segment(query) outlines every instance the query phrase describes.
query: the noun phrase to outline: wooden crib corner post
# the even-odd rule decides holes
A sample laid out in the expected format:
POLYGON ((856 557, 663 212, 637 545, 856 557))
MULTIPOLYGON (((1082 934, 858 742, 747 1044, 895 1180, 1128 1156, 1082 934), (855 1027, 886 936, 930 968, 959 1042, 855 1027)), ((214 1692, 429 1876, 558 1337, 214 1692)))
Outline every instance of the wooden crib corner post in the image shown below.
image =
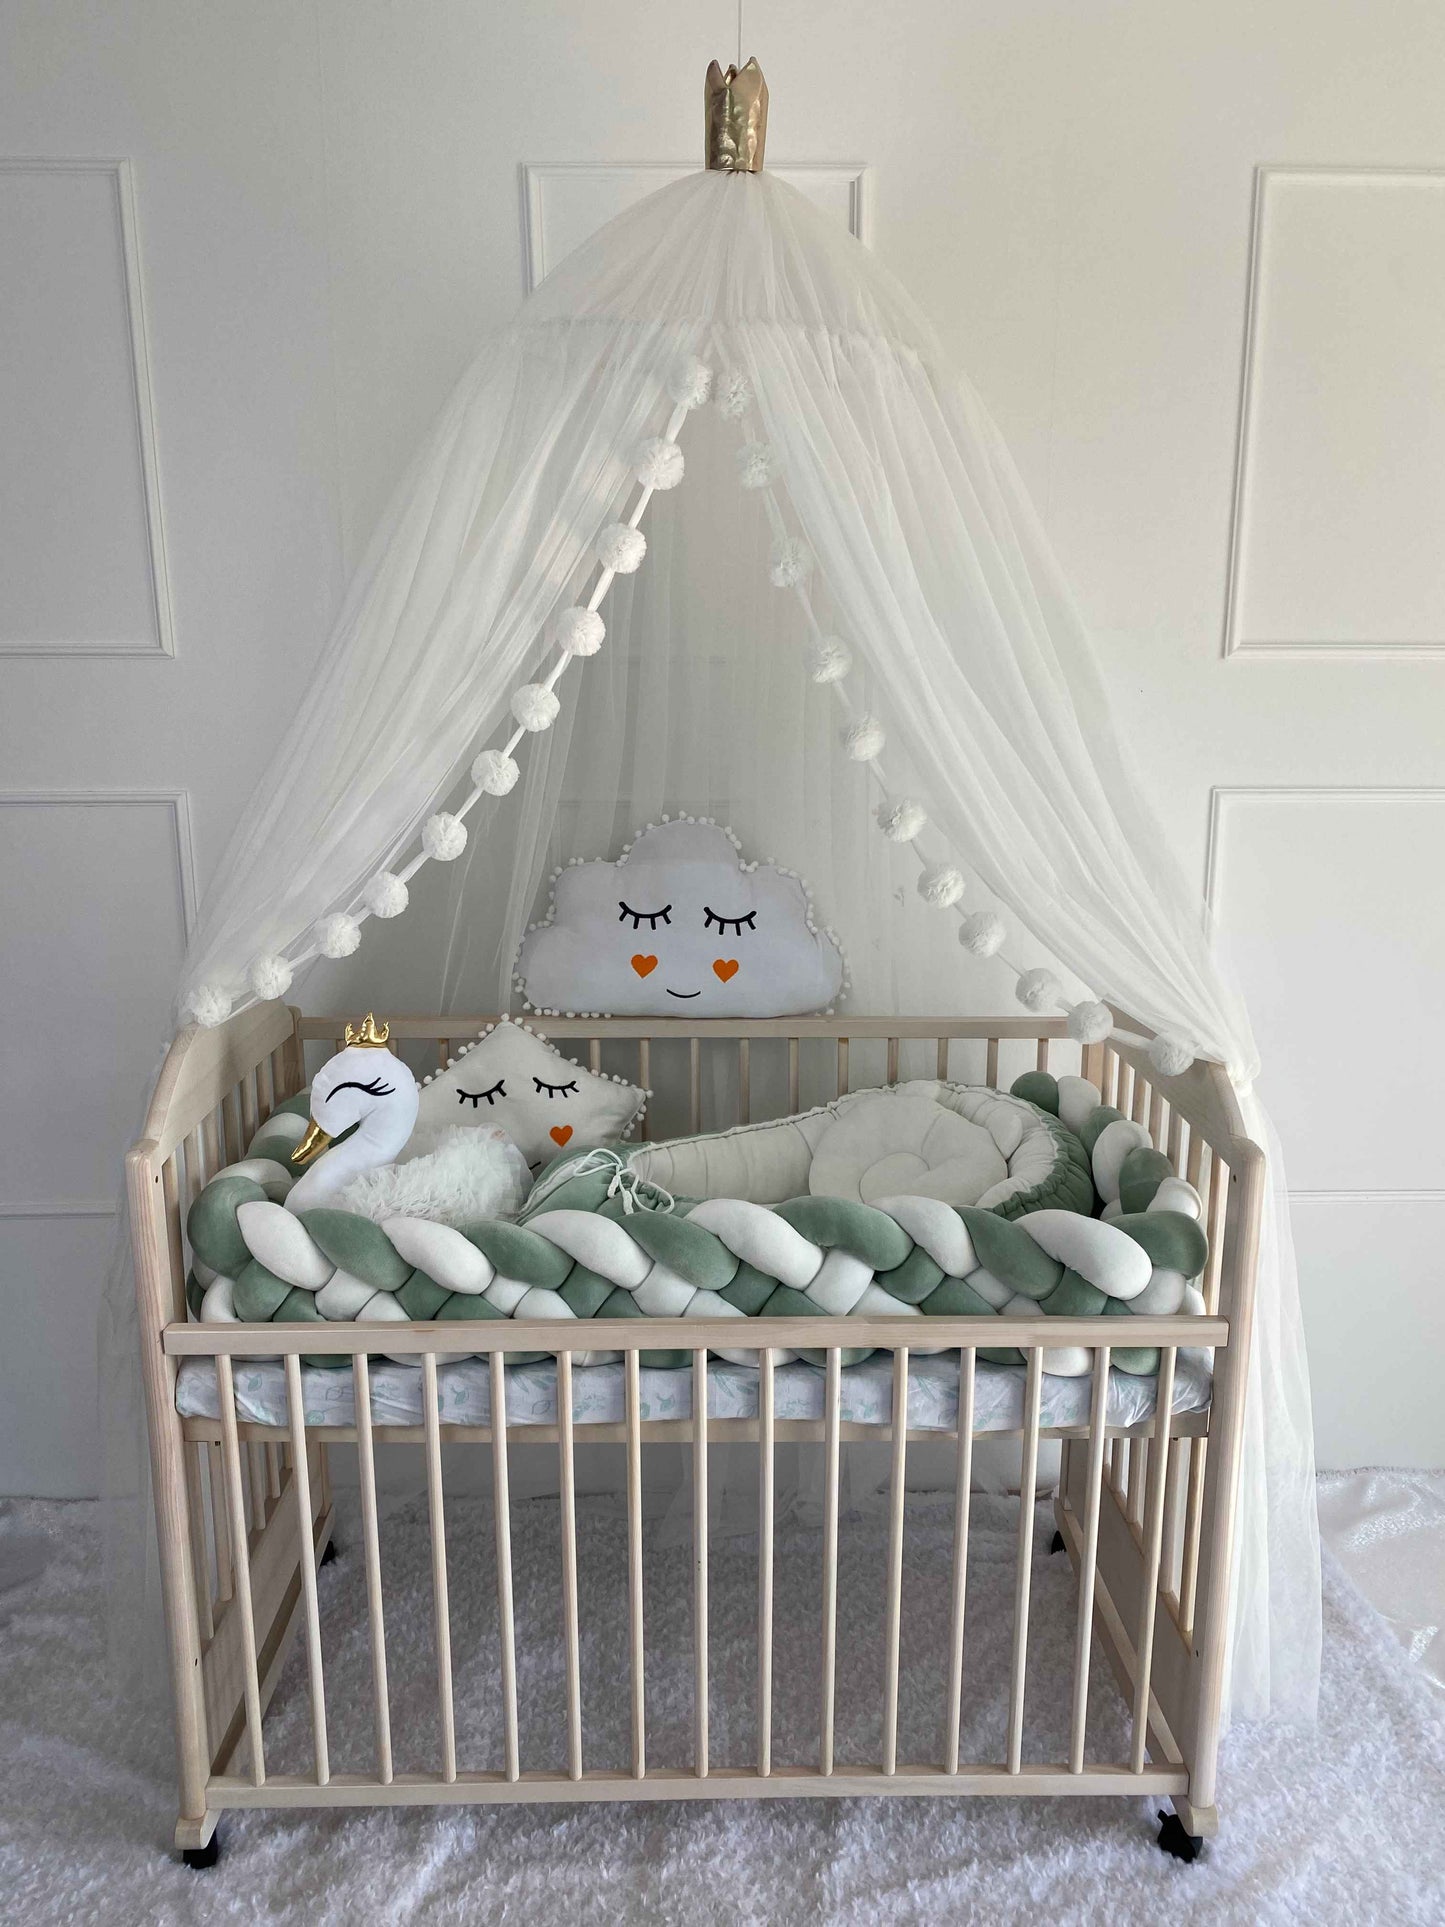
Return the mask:
POLYGON ((176 1407, 177 1362, 162 1351, 161 1334, 174 1315, 159 1145, 150 1138, 131 1147, 124 1162, 138 1305, 154 1504, 177 1750, 179 1810, 175 1844, 185 1850, 206 1847, 215 1829, 216 1814, 207 1810, 205 1796, 209 1757, 203 1696, 195 1582, 188 1536, 188 1501, 181 1420, 176 1407))

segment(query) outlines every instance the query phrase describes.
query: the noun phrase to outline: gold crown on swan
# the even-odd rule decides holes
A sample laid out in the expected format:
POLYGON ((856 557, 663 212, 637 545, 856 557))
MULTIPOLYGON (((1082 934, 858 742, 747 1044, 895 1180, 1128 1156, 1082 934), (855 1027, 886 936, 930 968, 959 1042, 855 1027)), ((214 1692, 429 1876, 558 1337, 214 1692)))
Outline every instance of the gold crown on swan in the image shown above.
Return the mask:
POLYGON ((705 166, 709 171, 760 172, 763 167, 769 97, 767 86, 755 56, 740 67, 731 65, 724 72, 715 59, 709 65, 705 80, 705 166))
POLYGON ((368 1012, 360 1027, 354 1032, 349 1022, 345 1027, 344 1046, 348 1048, 385 1048, 389 1039, 389 1022, 385 1022, 378 1027, 373 1013, 368 1012))

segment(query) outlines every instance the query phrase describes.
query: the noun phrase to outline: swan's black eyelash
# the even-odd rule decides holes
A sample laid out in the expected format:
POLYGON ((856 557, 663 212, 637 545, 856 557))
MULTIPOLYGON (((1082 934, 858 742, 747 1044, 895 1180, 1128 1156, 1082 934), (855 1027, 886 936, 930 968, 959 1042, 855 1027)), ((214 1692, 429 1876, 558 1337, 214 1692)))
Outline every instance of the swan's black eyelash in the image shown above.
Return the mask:
POLYGON ((329 1095, 334 1096, 345 1089, 353 1088, 374 1096, 381 1096, 393 1094, 395 1087, 389 1084, 384 1084, 378 1076, 366 1084, 352 1079, 335 1085, 329 1095))
POLYGON ((722 917, 705 904, 705 929, 715 927, 724 935, 730 930, 739 935, 744 927, 755 931, 757 911, 753 911, 737 918, 722 917))
POLYGON ((619 899, 619 922, 631 919, 634 930, 640 929, 644 921, 654 931, 659 923, 670 924, 671 903, 666 904, 659 912, 639 912, 632 909, 619 899))
POLYGON ((534 1077, 534 1083, 537 1094, 545 1094, 550 1098, 565 1094, 576 1094, 578 1090, 577 1080, 555 1085, 549 1084, 540 1078, 534 1077))
POLYGON ((506 1095, 504 1079, 499 1079, 497 1083, 488 1090, 472 1093, 459 1088, 458 1093, 459 1102, 470 1102, 474 1110, 484 1098, 490 1107, 497 1098, 506 1095))

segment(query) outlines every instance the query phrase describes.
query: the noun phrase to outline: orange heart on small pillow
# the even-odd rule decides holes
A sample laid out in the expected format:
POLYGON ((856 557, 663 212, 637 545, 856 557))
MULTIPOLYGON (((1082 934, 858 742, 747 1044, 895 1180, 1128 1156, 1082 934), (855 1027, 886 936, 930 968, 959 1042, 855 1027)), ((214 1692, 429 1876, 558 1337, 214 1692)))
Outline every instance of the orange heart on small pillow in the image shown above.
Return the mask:
POLYGON ((573 1126, 557 1126, 550 1128, 549 1135, 560 1147, 564 1147, 570 1139, 574 1133, 573 1126))
POLYGON ((655 955, 634 954, 630 960, 632 967, 639 977, 645 978, 657 967, 658 959, 655 955))
POLYGON ((724 983, 728 982, 736 973, 739 967, 738 959, 714 960, 712 967, 717 977, 724 983))

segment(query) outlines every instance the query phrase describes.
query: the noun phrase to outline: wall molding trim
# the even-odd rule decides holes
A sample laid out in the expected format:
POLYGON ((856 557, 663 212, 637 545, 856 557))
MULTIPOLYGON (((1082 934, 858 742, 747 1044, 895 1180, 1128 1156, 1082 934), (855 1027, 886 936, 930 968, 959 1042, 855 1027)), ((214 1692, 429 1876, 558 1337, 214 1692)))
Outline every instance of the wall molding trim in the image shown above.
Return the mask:
POLYGON ((195 926, 198 898, 189 791, 181 788, 84 787, 0 790, 0 807, 163 807, 171 811, 176 889, 187 941, 195 926))
POLYGON ((1445 1204, 1445 1189, 1414 1189, 1374 1188, 1352 1189, 1291 1189, 1288 1194, 1292 1202, 1340 1204, 1372 1203, 1405 1204, 1411 1203, 1445 1204))
POLYGON ((37 157, 0 157, 0 175, 21 173, 86 172, 111 176, 124 276, 124 295, 130 351, 136 436, 144 494, 150 587, 156 639, 137 642, 96 638, 52 638, 0 641, 0 656, 91 657, 175 657, 176 649, 158 458, 158 434, 151 374, 151 358, 139 254, 135 185, 129 158, 37 157))
POLYGON ((1223 811, 1230 798, 1247 797, 1283 798, 1306 797, 1414 800, 1445 801, 1445 785, 1299 784, 1218 784, 1210 787, 1204 863, 1203 895, 1208 923, 1212 930, 1217 912, 1217 897, 1222 856, 1223 811))
POLYGON ((1296 179, 1349 182, 1445 182, 1445 167, 1359 166, 1326 163, 1292 164, 1267 163, 1256 166, 1253 179, 1246 306, 1243 338, 1221 654, 1225 659, 1245 657, 1298 660, 1407 660, 1445 656, 1445 637, 1421 642, 1366 638, 1297 642, 1245 637, 1240 632, 1240 601, 1247 556, 1247 528, 1250 505, 1250 459, 1258 380, 1258 351, 1262 307, 1269 189, 1272 182, 1296 179))
MULTIPOLYGON (((521 163, 519 178, 521 202, 522 267, 524 292, 530 293, 555 263, 547 260, 544 192, 550 180, 602 180, 640 175, 651 176, 654 188, 699 170, 696 160, 684 162, 643 162, 600 165, 521 163)), ((862 162, 771 162, 768 170, 785 178, 810 177, 816 180, 832 178, 847 189, 849 197, 848 228, 866 246, 872 243, 871 166, 862 162)))
POLYGON ((105 1217, 113 1216, 117 1210, 116 1200, 91 1199, 74 1201, 22 1201, 0 1202, 0 1220, 15 1219, 51 1219, 105 1217))

